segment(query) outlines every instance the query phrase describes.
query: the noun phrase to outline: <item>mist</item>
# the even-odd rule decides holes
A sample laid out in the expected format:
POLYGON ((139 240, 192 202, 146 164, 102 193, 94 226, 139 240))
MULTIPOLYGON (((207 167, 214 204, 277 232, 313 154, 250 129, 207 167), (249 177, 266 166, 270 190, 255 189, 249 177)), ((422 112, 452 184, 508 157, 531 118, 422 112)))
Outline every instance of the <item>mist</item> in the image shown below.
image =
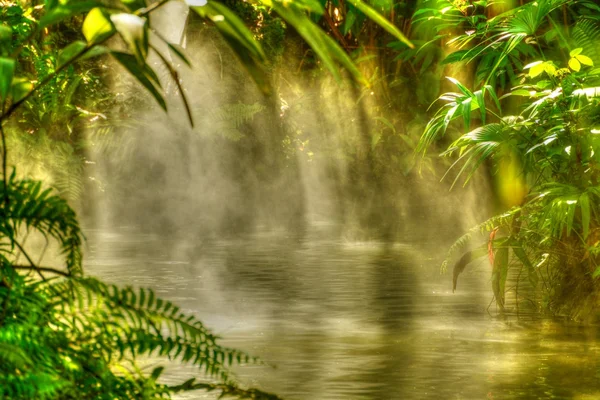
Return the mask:
MULTIPOLYGON (((153 17, 153 24, 165 36, 184 45, 193 65, 192 70, 178 60, 184 90, 190 102, 195 126, 191 128, 175 86, 166 71, 159 71, 169 97, 169 114, 164 113, 126 74, 116 73, 111 81, 117 97, 132 120, 104 136, 96 134, 91 139, 96 145, 89 157, 94 163, 91 168, 102 188, 90 187, 87 223, 93 226, 126 228, 145 233, 162 233, 184 238, 229 237, 262 230, 280 230, 286 234, 301 235, 313 227, 326 226, 331 235, 349 240, 403 240, 436 245, 451 242, 489 213, 491 204, 486 179, 480 176, 465 189, 459 184, 451 191, 452 178, 440 181, 445 163, 431 152, 424 162, 406 142, 417 140, 426 121, 416 121, 409 115, 394 115, 391 122, 380 117, 390 106, 378 88, 360 88, 348 78, 338 83, 329 75, 298 74, 297 67, 303 63, 301 50, 291 43, 280 58, 269 67, 274 70, 273 95, 265 97, 221 39, 203 24, 189 21, 185 33, 181 28, 190 17, 181 4, 173 3, 153 17)), ((368 61, 360 65, 367 70, 372 67, 368 61)), ((411 88, 398 88, 406 93, 411 88)))

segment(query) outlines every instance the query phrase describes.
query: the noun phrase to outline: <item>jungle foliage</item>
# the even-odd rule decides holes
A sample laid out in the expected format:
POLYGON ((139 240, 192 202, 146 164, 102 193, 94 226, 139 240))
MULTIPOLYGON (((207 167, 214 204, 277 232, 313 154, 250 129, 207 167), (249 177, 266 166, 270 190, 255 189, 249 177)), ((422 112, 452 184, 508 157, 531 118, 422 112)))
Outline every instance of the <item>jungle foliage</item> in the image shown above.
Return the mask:
POLYGON ((423 153, 446 134, 451 140, 443 155, 454 158, 447 175, 456 182, 467 182, 482 167, 488 166, 494 174, 501 213, 475 228, 456 243, 451 252, 465 245, 473 233, 480 231, 489 237, 483 246, 464 255, 454 266, 454 288, 459 275, 468 263, 486 253, 492 265, 492 287, 498 308, 502 311, 507 307, 508 278, 512 269, 515 281, 513 310, 526 309, 583 318, 592 317, 599 298, 600 209, 599 155, 600 69, 595 67, 600 62, 596 51, 600 33, 599 7, 594 1, 541 0, 494 13, 493 2, 456 2, 432 1, 416 13, 424 23, 433 25, 438 33, 434 40, 443 40, 451 51, 442 62, 459 65, 473 74, 464 84, 454 77, 447 77, 456 90, 439 96, 440 107, 428 124, 417 149, 423 153))

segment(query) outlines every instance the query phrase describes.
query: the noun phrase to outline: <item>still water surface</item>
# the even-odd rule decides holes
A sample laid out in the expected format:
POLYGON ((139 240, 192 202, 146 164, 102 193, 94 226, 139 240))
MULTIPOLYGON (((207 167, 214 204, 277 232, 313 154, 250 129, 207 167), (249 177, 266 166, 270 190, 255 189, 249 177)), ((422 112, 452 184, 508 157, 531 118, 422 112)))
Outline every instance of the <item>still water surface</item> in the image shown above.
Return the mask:
MULTIPOLYGON (((232 240, 169 239, 132 233, 124 228, 111 233, 96 231, 88 232, 88 272, 118 284, 126 283, 153 288, 163 297, 177 302, 186 311, 196 315, 224 339, 223 344, 245 350, 274 366, 247 366, 236 370, 242 382, 297 400, 342 399, 600 399, 600 344, 597 339, 597 328, 555 321, 499 319, 490 305, 489 270, 484 264, 470 268, 461 278, 457 294, 451 292, 451 275, 439 275, 439 262, 446 249, 442 247, 425 249, 415 243, 354 242, 330 237, 326 228, 316 228, 300 237, 280 232, 264 232, 232 240)), ((176 367, 169 376, 187 379, 195 372, 188 367, 176 367)), ((197 393, 184 398, 191 399, 216 398, 211 395, 197 393)))

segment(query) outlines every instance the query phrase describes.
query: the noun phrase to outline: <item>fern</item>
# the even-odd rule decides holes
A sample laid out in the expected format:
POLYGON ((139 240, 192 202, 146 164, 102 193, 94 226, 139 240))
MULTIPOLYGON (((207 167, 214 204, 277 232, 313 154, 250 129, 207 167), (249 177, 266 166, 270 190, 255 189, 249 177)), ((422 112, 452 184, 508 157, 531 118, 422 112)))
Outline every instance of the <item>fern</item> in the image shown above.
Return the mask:
POLYGON ((582 17, 577 22, 573 28, 572 36, 577 47, 583 48, 583 53, 585 54, 593 60, 595 65, 600 65, 600 50, 597 48, 600 43, 600 21, 593 19, 582 17))
POLYGON ((83 393, 92 398, 115 398, 122 399, 161 398, 177 391, 198 390, 220 390, 221 394, 252 399, 278 399, 278 397, 255 389, 243 389, 237 386, 229 369, 235 363, 260 363, 258 359, 238 350, 220 346, 218 338, 197 319, 180 311, 179 307, 156 296, 152 290, 117 287, 83 275, 81 260, 82 235, 75 214, 68 204, 49 189, 43 190, 40 182, 18 179, 14 171, 6 185, 0 185, 0 211, 3 217, 0 221, 0 398, 23 399, 79 399, 83 393), (28 265, 15 265, 11 249, 20 246, 16 238, 23 229, 34 230, 58 243, 62 249, 67 269, 63 270, 37 265, 27 256, 28 265), (189 381, 170 387, 157 382, 162 369, 155 369, 150 375, 143 373, 137 364, 140 357, 167 358, 196 366, 211 381, 203 382, 189 381), (30 278, 30 272, 36 272, 42 279, 30 278), (60 279, 48 277, 49 272, 64 277, 60 279), (16 274, 23 269, 27 274, 16 274))

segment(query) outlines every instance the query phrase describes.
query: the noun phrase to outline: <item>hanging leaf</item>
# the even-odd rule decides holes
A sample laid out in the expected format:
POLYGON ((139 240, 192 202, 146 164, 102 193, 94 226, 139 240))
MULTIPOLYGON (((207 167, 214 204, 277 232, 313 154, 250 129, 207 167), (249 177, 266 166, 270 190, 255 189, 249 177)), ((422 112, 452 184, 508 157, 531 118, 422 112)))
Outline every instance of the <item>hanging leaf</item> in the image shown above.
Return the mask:
POLYGON ((76 57, 82 54, 87 47, 86 43, 82 41, 75 41, 64 48, 60 53, 58 57, 57 64, 57 68, 59 68, 76 57))
POLYGON ((189 7, 195 12, 203 18, 213 21, 221 36, 225 39, 245 68, 250 74, 262 92, 268 95, 271 90, 268 78, 263 68, 262 63, 266 58, 263 50, 259 43, 255 40, 251 31, 246 27, 241 19, 225 6, 219 3, 214 2, 210 2, 203 6, 195 6, 189 7))
POLYGON ((347 0, 351 4, 384 29, 409 47, 414 49, 414 46, 399 29, 370 6, 361 0, 347 0))
POLYGON ((172 78, 178 89, 183 102, 188 119, 192 128, 194 127, 193 115, 186 95, 184 89, 181 84, 178 72, 171 63, 155 47, 151 47, 156 53, 167 68, 172 78))
POLYGON ((148 28, 145 19, 135 15, 126 13, 112 14, 110 18, 116 30, 127 44, 130 50, 138 60, 140 64, 144 63, 148 53, 148 28))
POLYGON ((140 66, 140 65, 135 57, 129 54, 113 51, 112 50, 111 55, 133 75, 152 95, 163 109, 167 111, 167 106, 163 96, 152 81, 158 82, 156 75, 147 64, 140 66))
POLYGON ((100 8, 94 8, 87 15, 83 23, 82 32, 88 43, 92 44, 100 42, 110 36, 114 31, 113 27, 110 20, 100 8))
POLYGON ((147 5, 145 0, 121 0, 122 3, 131 11, 135 11, 146 7, 147 5))
POLYGON ((185 63, 189 66, 191 67, 192 65, 188 58, 187 57, 184 52, 184 49, 180 46, 176 44, 170 43, 166 42, 168 43, 166 43, 170 51, 172 52, 178 57, 185 63))
POLYGON ((211 20, 215 25, 218 30, 227 40, 237 42, 243 48, 248 51, 251 55, 259 61, 263 61, 266 59, 265 54, 261 46, 255 39, 251 31, 247 28, 242 20, 234 13, 225 6, 216 2, 209 2, 204 6, 200 7, 196 6, 190 8, 203 18, 211 20))
POLYGON ((41 30, 46 27, 60 22, 73 16, 83 14, 97 7, 102 6, 102 3, 95 1, 73 1, 67 4, 60 4, 53 8, 46 8, 51 10, 40 19, 37 29, 41 30))

